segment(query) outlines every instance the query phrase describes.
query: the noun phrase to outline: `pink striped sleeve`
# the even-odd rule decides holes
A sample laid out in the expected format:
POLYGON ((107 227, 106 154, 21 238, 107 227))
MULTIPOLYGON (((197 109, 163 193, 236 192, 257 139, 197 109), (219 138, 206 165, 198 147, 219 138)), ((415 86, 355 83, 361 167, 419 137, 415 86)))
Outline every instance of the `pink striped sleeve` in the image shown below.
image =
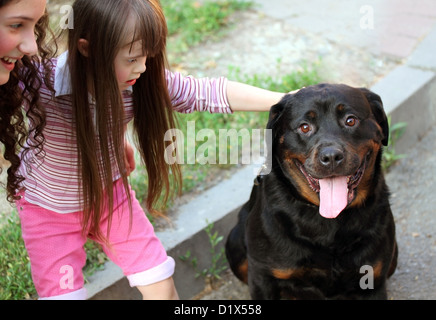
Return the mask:
POLYGON ((216 78, 205 78, 197 79, 191 76, 184 77, 179 73, 174 73, 167 71, 166 75, 170 97, 175 110, 182 113, 191 113, 195 111, 215 113, 232 113, 226 94, 228 80, 224 77, 216 78))

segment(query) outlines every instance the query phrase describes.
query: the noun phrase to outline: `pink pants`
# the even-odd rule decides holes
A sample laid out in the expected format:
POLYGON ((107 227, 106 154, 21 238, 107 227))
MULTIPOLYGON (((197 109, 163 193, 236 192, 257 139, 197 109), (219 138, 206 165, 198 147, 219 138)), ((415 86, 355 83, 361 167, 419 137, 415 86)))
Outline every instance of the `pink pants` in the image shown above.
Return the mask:
MULTIPOLYGON (((86 254, 83 247, 87 239, 81 235, 80 212, 65 214, 60 214, 30 203, 25 200, 25 192, 17 203, 22 226, 22 234, 30 259, 32 276, 36 290, 40 298, 64 299, 86 299, 86 293, 82 271, 86 261, 86 254)), ((117 181, 114 187, 114 195, 118 195, 118 206, 114 210, 109 240, 111 247, 107 248, 102 244, 104 250, 108 257, 121 268, 132 286, 146 286, 167 279, 173 275, 175 264, 174 260, 167 256, 165 249, 155 234, 152 226, 136 198, 133 190, 131 190, 132 208, 132 220, 130 225, 128 201, 121 182, 117 181)), ((106 212, 101 222, 101 229, 105 236, 108 224, 106 212)))

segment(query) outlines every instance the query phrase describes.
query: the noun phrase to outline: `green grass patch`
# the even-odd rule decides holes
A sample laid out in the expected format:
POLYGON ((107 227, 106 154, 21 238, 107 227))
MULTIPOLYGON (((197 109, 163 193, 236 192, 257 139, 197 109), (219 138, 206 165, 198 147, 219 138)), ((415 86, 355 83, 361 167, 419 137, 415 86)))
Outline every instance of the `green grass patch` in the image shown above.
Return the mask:
POLYGON ((201 1, 187 0, 174 1, 172 0, 162 0, 161 4, 167 19, 168 31, 171 38, 168 51, 172 53, 179 53, 187 51, 189 48, 203 41, 208 38, 216 39, 224 33, 226 29, 224 27, 228 26, 230 16, 237 11, 242 10, 246 10, 252 6, 252 1, 236 0, 205 0, 201 1))
MULTIPOLYGON (((14 300, 33 299, 37 297, 36 291, 31 277, 30 262, 22 237, 20 220, 16 211, 11 212, 13 213, 8 214, 6 219, 0 229, 0 300, 14 300)), ((99 270, 103 269, 103 264, 108 260, 105 254, 101 250, 99 245, 90 240, 85 245, 85 250, 87 254, 87 260, 83 271, 85 280, 95 272, 99 270)))
POLYGON ((21 235, 20 222, 16 211, 9 215, 0 230, 0 300, 14 300, 29 299, 36 293, 30 273, 30 262, 21 235))

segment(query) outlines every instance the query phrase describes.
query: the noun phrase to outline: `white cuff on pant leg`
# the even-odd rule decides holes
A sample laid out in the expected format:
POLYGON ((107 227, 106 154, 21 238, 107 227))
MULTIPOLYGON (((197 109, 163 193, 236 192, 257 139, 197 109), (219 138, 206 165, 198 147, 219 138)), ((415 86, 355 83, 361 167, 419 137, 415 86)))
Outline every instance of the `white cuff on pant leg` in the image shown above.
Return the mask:
POLYGON ((81 288, 79 290, 65 294, 51 297, 39 298, 39 300, 86 300, 87 298, 87 292, 86 288, 81 288))
POLYGON ((165 280, 169 278, 174 274, 175 266, 175 260, 171 257, 167 257, 167 260, 163 263, 151 269, 138 273, 126 276, 129 282, 131 287, 144 286, 149 285, 165 280))

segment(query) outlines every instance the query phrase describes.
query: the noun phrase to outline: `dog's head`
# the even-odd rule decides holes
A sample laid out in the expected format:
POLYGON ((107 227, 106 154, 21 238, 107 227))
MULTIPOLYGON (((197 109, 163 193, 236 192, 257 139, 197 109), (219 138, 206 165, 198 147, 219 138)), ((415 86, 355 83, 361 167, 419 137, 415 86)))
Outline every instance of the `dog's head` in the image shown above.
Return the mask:
POLYGON ((320 84, 302 89, 294 95, 287 95, 276 105, 271 108, 268 129, 272 129, 273 139, 273 150, 272 155, 279 165, 282 172, 304 199, 315 205, 320 206, 320 214, 327 218, 336 218, 345 208, 362 205, 370 191, 374 172, 380 170, 380 157, 382 145, 387 145, 389 132, 388 122, 379 96, 366 89, 353 88, 345 85, 320 84))

